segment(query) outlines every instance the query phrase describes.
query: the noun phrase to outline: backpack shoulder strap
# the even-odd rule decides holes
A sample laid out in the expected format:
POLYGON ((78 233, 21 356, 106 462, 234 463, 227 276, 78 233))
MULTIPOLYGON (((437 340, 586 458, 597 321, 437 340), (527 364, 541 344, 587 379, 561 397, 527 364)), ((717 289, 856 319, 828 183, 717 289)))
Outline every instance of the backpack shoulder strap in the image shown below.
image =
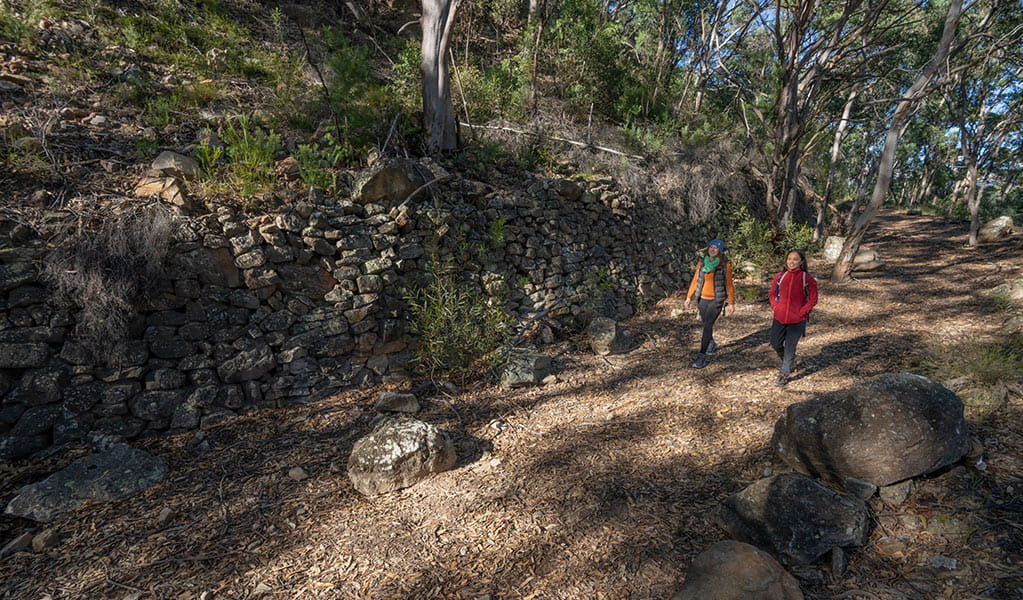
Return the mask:
POLYGON ((783 269, 775 278, 775 285, 774 283, 775 291, 775 298, 776 302, 780 302, 780 292, 781 284, 785 275, 785 271, 783 269))

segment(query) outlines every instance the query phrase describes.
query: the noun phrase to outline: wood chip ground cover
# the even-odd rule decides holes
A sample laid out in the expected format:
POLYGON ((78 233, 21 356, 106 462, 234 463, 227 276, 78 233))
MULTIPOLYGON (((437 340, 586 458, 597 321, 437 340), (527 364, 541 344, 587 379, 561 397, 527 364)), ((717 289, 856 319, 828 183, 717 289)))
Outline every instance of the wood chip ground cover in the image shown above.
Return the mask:
MULTIPOLYGON (((54 526, 63 542, 41 553, 18 553, 0 561, 0 598, 238 598, 668 599, 679 586, 694 556, 725 536, 711 519, 718 502, 762 476, 786 470, 767 449, 774 423, 787 405, 880 373, 918 367, 925 356, 970 340, 1000 339, 1005 314, 979 293, 1023 273, 1023 235, 978 251, 965 247, 965 227, 933 218, 886 214, 867 241, 889 268, 840 286, 822 280, 821 300, 800 349, 797 376, 785 389, 773 388, 774 356, 765 343, 770 317, 766 302, 743 303, 716 328, 720 350, 704 370, 689 369, 699 334, 696 314, 682 311, 682 297, 667 298, 625 324, 644 343, 629 355, 594 357, 580 337, 547 348, 559 369, 557 383, 513 392, 486 386, 444 400, 427 401, 422 418, 453 434, 460 460, 454 469, 407 490, 372 498, 360 497, 348 482, 343 468, 354 441, 369 431, 377 389, 354 391, 305 405, 253 413, 203 432, 136 443, 167 461, 171 472, 163 483, 123 502, 86 505, 54 526), (161 526, 157 517, 167 507, 175 516, 161 526), (295 466, 309 474, 304 480, 288 476, 295 466)), ((998 404, 967 407, 971 429, 984 446, 983 471, 973 460, 920 482, 905 504, 892 508, 872 499, 876 522, 868 545, 851 552, 848 570, 839 577, 823 567, 793 569, 806 596, 817 599, 1006 599, 1023 597, 1023 444, 1021 438, 1023 403, 1017 386, 998 404)), ((2 467, 0 501, 87 452, 76 448, 39 461, 2 467)), ((0 519, 0 542, 40 528, 24 519, 0 519)), ((818 276, 827 266, 811 264, 818 276)))

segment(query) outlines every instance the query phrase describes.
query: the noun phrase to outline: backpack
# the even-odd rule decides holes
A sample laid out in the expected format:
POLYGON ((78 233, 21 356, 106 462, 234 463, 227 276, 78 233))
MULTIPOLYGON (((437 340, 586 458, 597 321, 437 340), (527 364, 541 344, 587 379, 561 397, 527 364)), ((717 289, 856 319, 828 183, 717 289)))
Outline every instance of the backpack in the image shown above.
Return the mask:
MULTIPOLYGON (((780 303, 780 289, 782 281, 788 270, 779 273, 775 279, 775 301, 780 303)), ((802 273, 804 297, 804 304, 808 302, 809 298, 807 278, 807 271, 801 271, 802 273)))

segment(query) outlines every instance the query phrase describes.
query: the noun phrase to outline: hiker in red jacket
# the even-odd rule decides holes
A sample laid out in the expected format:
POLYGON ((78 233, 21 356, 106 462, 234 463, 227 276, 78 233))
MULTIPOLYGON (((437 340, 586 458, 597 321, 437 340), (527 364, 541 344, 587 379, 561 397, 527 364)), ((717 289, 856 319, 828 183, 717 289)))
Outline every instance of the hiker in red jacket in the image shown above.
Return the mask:
POLYGON ((769 336, 769 343, 783 361, 775 385, 781 386, 786 385, 793 370, 797 343, 805 333, 807 320, 818 299, 818 286, 816 280, 807 273, 807 263, 804 253, 799 250, 790 250, 786 257, 786 269, 775 276, 770 289, 769 297, 774 317, 769 336))

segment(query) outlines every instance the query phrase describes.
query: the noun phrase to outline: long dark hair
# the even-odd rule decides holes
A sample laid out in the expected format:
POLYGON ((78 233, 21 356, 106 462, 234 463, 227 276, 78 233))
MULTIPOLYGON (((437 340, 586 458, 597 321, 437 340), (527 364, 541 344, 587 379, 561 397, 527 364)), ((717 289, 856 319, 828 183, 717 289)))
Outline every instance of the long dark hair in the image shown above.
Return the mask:
POLYGON ((800 270, 804 272, 808 272, 808 265, 804 250, 798 249, 790 249, 786 254, 786 259, 789 254, 796 252, 800 257, 800 270))

